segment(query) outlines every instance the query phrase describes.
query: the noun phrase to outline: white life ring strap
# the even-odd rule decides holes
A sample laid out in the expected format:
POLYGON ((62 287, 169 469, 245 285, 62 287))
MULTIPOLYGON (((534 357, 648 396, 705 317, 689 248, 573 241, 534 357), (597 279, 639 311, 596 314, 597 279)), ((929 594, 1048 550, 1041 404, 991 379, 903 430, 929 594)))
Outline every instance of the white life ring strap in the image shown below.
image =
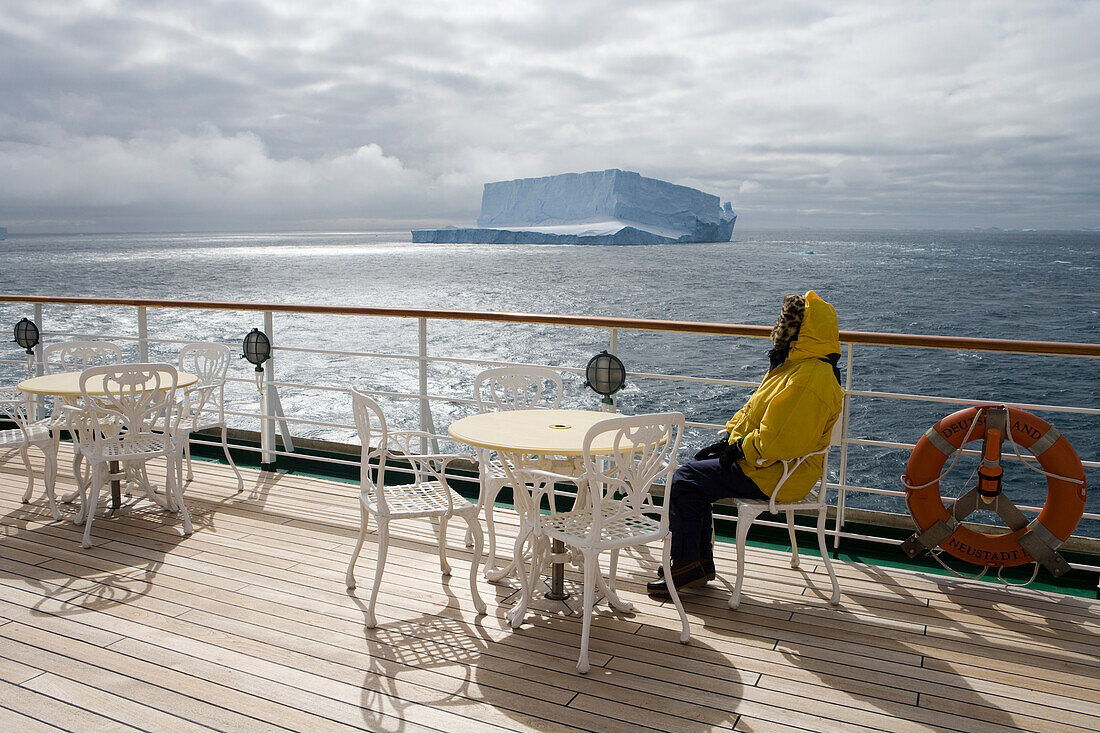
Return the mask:
MULTIPOLYGON (((946 456, 950 456, 955 453, 958 449, 945 439, 933 425, 927 429, 924 435, 934 447, 946 456)), ((967 436, 969 438, 969 431, 967 436)))
POLYGON ((946 456, 954 456, 949 464, 935 479, 920 485, 913 485, 909 483, 907 476, 902 475, 902 482, 907 492, 924 489, 937 483, 950 474, 962 453, 962 448, 970 441, 970 437, 974 431, 983 408, 979 408, 961 443, 959 448, 956 448, 939 434, 934 425, 926 431, 925 436, 937 449, 946 456))
POLYGON ((1051 426, 1046 433, 1031 445, 1028 449, 1033 455, 1037 457, 1053 446, 1056 441, 1061 437, 1061 433, 1055 427, 1051 426))
MULTIPOLYGON (((1008 441, 1011 446, 1016 457, 1025 467, 1044 476, 1079 485, 1084 485, 1085 481, 1081 479, 1059 475, 1034 466, 1028 461, 1024 460, 1020 453, 1019 448, 1012 436, 1012 431, 1008 430, 1006 436, 1008 441)), ((1054 445, 1062 436, 1056 428, 1050 426, 1046 433, 1042 436, 1027 450, 1037 457, 1054 445)))
POLYGON ((901 543, 901 548, 910 558, 914 558, 926 550, 932 550, 951 537, 959 526, 959 521, 952 516, 945 520, 938 520, 926 530, 914 534, 901 543))
POLYGON ((1059 577, 1070 571, 1070 567, 1068 563, 1057 550, 1063 543, 1044 525, 1037 518, 1028 525, 1028 529, 1018 540, 1019 544, 1037 563, 1043 565, 1054 577, 1059 577))

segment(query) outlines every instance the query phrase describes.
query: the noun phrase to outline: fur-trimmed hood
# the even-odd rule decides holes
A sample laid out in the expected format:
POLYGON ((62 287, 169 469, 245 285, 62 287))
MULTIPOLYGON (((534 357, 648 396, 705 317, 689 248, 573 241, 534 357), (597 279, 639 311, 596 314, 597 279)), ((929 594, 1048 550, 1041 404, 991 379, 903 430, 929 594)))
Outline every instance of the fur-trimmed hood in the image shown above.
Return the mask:
POLYGON ((792 343, 788 359, 827 358, 833 354, 840 354, 841 349, 839 340, 838 319, 836 312, 832 305, 825 301, 811 289, 805 295, 805 308, 801 326, 797 337, 792 343))

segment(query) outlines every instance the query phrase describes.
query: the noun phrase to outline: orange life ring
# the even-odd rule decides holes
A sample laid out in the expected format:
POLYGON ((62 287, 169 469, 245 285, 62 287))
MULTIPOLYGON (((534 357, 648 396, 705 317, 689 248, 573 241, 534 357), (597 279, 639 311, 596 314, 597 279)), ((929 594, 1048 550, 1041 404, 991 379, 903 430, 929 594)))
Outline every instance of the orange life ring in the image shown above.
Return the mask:
MULTIPOLYGON (((1087 491, 1083 466, 1075 450, 1068 440, 1044 420, 1022 410, 1008 408, 1008 424, 1013 442, 1034 455, 1047 475, 1048 492, 1045 504, 1036 520, 1061 542, 1069 538, 1083 515, 1087 491)), ((947 522, 953 518, 939 494, 939 478, 948 456, 961 446, 969 433, 971 442, 984 437, 985 410, 993 405, 966 408, 943 418, 928 430, 915 446, 908 462, 904 479, 908 509, 921 531, 925 532, 939 521, 947 522), (971 429, 975 418, 979 423, 971 429)), ((938 545, 945 551, 958 558, 978 565, 1010 567, 1032 562, 1033 558, 1018 541, 1028 527, 1002 534, 984 534, 959 524, 952 534, 938 545)))

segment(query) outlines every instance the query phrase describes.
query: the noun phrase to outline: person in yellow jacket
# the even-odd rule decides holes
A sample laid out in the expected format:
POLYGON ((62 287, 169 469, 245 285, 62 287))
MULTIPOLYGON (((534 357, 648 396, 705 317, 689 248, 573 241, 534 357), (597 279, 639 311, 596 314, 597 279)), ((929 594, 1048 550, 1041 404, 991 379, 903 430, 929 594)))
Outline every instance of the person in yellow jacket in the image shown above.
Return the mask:
MULTIPOLYGON (((711 505, 717 500, 734 497, 769 499, 783 473, 781 463, 827 447, 833 425, 841 413, 842 393, 837 365, 840 355, 838 320, 834 308, 811 290, 804 295, 787 295, 771 335, 773 347, 769 353, 771 367, 758 388, 726 425, 727 437, 695 454, 695 460, 685 463, 674 473, 669 492, 669 524, 672 536, 672 576, 678 590, 703 584, 714 578, 711 505)), ((795 502, 807 494, 821 475, 823 456, 816 456, 804 462, 781 487, 776 502, 795 502)), ((666 581, 663 577, 647 585, 651 594, 668 596, 666 581)))

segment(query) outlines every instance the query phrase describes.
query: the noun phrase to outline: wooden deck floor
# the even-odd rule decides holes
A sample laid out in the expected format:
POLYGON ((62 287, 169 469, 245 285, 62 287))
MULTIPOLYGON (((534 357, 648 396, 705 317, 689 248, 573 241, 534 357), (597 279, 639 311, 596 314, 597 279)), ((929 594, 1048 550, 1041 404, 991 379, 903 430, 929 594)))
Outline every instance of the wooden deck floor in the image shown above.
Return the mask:
MULTIPOLYGON (((1100 721, 1100 601, 1011 589, 841 562, 842 605, 827 606, 828 580, 815 557, 805 558, 800 572, 789 569, 785 554, 751 549, 744 601, 739 611, 728 610, 725 577, 686 598, 694 639, 679 645, 675 610, 646 598, 641 585, 656 568, 652 556, 624 558, 621 586, 637 613, 623 616, 602 605, 594 623, 590 674, 575 673, 580 620, 560 614, 531 615, 521 630, 511 632, 503 618, 515 585, 480 585, 490 614, 475 616, 465 575, 469 557, 457 526, 451 533, 453 577, 441 579, 428 523, 398 523, 378 607, 379 628, 363 627, 365 590, 349 596, 342 579, 356 531, 355 487, 304 477, 246 472, 246 491, 237 495, 232 474, 216 464, 198 464, 187 494, 197 531, 183 538, 178 521, 145 501, 93 526, 95 547, 83 551, 76 526, 49 518, 39 482, 31 505, 19 503, 25 479, 19 456, 0 456, 0 719, 10 730, 370 730, 374 731, 557 730, 608 731, 730 729, 749 731, 1097 731, 1100 721)), ((373 573, 374 544, 368 540, 359 568, 361 588, 373 573)), ((732 548, 722 546, 718 572, 732 578, 732 548)), ((505 533, 514 532, 515 519, 504 512, 505 533)))

